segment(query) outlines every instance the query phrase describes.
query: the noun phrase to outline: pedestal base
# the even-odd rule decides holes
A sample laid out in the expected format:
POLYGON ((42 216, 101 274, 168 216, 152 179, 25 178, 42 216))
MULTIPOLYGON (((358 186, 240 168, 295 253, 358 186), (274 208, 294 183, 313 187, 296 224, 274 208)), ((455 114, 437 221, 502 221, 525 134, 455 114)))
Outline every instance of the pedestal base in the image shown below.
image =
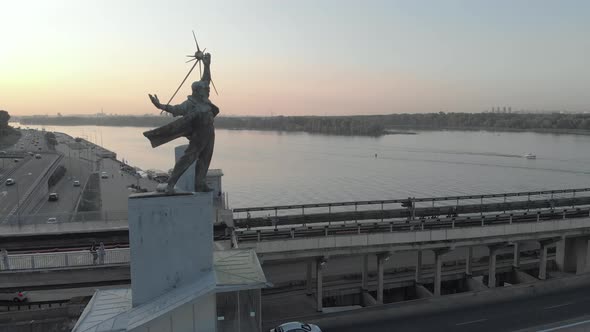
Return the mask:
POLYGON ((160 193, 144 193, 130 196, 128 202, 129 236, 131 252, 131 262, 132 298, 134 307, 146 302, 175 288, 188 284, 197 280, 212 269, 213 235, 213 210, 211 193, 182 193, 171 195, 167 195, 160 193))

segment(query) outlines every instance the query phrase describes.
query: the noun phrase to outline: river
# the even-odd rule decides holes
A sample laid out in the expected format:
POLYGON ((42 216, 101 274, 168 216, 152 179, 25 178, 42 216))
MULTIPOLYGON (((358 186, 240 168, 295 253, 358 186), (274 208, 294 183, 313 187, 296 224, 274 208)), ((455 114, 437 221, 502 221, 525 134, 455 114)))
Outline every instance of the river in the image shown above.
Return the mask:
MULTIPOLYGON (((534 190, 590 187, 590 136, 562 135, 530 133, 502 133, 478 131, 421 131, 416 135, 389 135, 376 138, 367 137, 329 136, 301 133, 287 133, 256 131, 217 130, 214 155, 211 168, 220 168, 224 171, 223 183, 224 191, 228 192, 231 207, 242 207, 268 205, 419 197, 448 195, 493 193, 534 190), (522 157, 526 153, 537 154, 534 161, 522 157)), ((116 152, 119 158, 141 168, 167 170, 174 165, 174 146, 186 143, 184 138, 153 150, 141 133, 149 128, 129 127, 49 126, 45 129, 86 138, 116 152)), ((27 126, 38 129, 42 126, 27 126)))

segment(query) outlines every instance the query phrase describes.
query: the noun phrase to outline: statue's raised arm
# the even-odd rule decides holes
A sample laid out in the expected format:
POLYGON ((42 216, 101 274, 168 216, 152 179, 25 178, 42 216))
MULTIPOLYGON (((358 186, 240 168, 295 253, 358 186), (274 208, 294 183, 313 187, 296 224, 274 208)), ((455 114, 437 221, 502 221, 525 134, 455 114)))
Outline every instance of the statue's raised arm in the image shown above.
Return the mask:
POLYGON ((211 81, 211 74, 210 70, 211 58, 211 54, 209 53, 204 53, 202 61, 204 65, 204 70, 201 79, 201 81, 206 82, 209 84, 211 81))

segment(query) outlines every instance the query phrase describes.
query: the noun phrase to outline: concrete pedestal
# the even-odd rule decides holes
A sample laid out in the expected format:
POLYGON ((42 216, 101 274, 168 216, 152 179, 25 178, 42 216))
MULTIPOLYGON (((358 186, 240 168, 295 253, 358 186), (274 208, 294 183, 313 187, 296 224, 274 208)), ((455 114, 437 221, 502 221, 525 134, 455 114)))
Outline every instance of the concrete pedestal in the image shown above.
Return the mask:
POLYGON ((133 295, 133 307, 140 305, 171 290, 194 282, 212 270, 213 231, 212 193, 191 193, 171 195, 165 195, 158 193, 147 193, 130 196, 128 205, 129 235, 131 254, 131 284, 133 295))

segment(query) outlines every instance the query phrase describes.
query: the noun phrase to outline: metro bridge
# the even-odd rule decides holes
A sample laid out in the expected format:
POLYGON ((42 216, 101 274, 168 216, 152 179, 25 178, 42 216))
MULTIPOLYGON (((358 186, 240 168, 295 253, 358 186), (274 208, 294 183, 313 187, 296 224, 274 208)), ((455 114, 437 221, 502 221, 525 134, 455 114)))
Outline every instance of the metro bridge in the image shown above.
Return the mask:
MULTIPOLYGON (((385 282, 387 261, 395 260, 398 254, 411 253, 416 285, 424 284, 423 267, 430 266, 432 271, 430 294, 434 296, 443 294, 444 269, 445 257, 461 257, 463 274, 469 278, 472 274, 476 256, 485 256, 487 260, 485 271, 487 282, 483 287, 497 287, 500 283, 496 276, 501 262, 496 257, 510 254, 512 263, 507 267, 517 269, 522 266, 521 258, 523 251, 535 250, 539 257, 526 268, 533 273, 521 278, 546 279, 548 260, 553 260, 560 271, 578 273, 583 273, 590 269, 586 262, 590 232, 590 188, 563 190, 426 198, 263 207, 233 210, 235 218, 218 230, 216 245, 221 250, 230 250, 237 247, 254 249, 265 267, 277 263, 307 263, 305 280, 308 289, 315 288, 318 310, 322 311, 324 295, 323 269, 340 257, 359 257, 364 262, 358 267, 361 272, 363 296, 368 297, 369 283, 369 261, 372 256, 376 262, 375 298, 369 302, 384 303, 384 290, 394 284, 385 282), (431 261, 426 261, 426 253, 433 254, 431 261), (274 212, 274 216, 263 215, 269 211, 274 212), (312 209, 324 209, 314 214, 312 209)), ((34 225, 12 230, 13 234, 2 232, 0 246, 16 250, 39 248, 87 247, 92 241, 103 242, 107 245, 128 243, 127 227, 120 220, 117 224, 101 221, 74 222, 55 225, 34 225)))

